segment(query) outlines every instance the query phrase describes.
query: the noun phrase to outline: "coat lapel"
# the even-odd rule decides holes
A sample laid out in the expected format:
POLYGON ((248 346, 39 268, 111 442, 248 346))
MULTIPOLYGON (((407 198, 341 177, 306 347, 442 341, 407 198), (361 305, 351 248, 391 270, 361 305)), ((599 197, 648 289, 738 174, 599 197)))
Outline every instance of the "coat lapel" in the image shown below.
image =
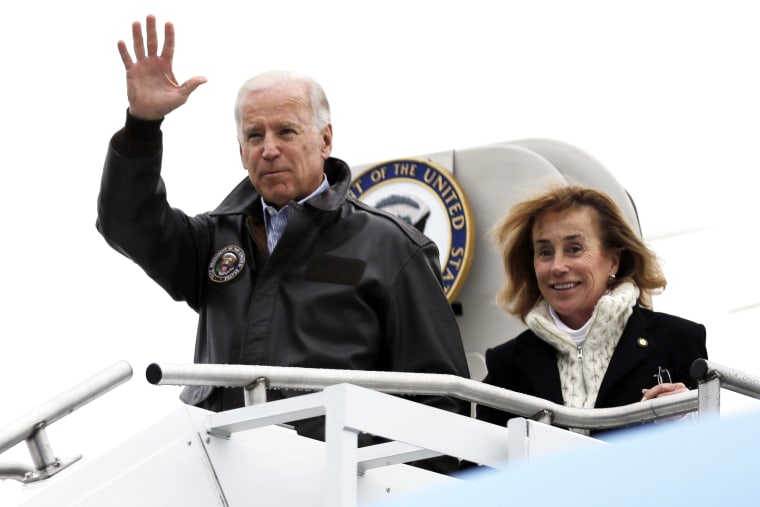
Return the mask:
POLYGON ((555 403, 563 404, 563 399, 555 349, 550 345, 533 334, 533 339, 529 341, 518 360, 519 367, 534 392, 529 394, 544 398, 555 403))
POLYGON ((596 402, 597 406, 601 405, 600 401, 604 399, 619 380, 627 375, 640 363, 656 351, 656 341, 652 340, 648 331, 650 324, 638 306, 635 306, 612 357, 600 387, 596 402))

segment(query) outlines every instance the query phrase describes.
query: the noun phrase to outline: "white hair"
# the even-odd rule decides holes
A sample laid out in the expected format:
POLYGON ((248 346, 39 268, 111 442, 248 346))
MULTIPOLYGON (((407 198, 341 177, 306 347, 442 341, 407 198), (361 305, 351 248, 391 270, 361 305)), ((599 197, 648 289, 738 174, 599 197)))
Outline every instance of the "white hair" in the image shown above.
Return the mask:
POLYGON ((286 83, 302 83, 307 86, 308 94, 312 109, 313 127, 318 133, 331 122, 329 102, 323 89, 320 84, 310 77, 300 73, 291 71, 268 71, 247 80, 240 87, 236 100, 234 114, 239 138, 241 134, 241 103, 248 94, 255 91, 271 89, 286 83))

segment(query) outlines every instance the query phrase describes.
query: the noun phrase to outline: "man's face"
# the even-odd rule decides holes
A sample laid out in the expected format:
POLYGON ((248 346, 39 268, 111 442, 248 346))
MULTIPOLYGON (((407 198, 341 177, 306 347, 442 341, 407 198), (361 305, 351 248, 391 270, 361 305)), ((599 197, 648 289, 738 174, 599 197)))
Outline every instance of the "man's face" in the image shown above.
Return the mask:
POLYGON ((298 200, 309 195, 321 184, 323 177, 323 163, 331 154, 332 127, 328 125, 319 132, 315 132, 311 105, 306 85, 301 83, 287 83, 270 89, 250 92, 240 104, 241 119, 239 140, 241 160, 254 187, 270 205, 280 208, 292 200, 298 200))

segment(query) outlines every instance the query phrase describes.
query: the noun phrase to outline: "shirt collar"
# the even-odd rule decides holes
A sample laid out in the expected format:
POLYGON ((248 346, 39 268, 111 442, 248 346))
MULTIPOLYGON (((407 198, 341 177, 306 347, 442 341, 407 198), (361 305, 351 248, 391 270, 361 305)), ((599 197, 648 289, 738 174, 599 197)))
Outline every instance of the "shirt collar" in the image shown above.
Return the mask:
MULTIPOLYGON (((314 192, 296 202, 299 204, 302 204, 314 196, 318 195, 330 187, 327 178, 323 173, 323 178, 321 184, 314 192)), ((278 210, 274 207, 266 203, 262 195, 260 198, 264 212, 265 216, 269 216, 279 214, 287 209, 287 205, 283 206, 278 210)))

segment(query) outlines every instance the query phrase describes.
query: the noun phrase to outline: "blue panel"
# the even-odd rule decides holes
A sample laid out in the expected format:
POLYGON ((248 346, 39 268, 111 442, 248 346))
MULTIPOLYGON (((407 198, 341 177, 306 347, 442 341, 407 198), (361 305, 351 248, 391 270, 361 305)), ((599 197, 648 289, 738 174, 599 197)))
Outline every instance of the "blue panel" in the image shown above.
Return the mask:
POLYGON ((617 436, 606 438, 614 445, 590 447, 544 458, 527 466, 501 471, 478 471, 465 475, 466 481, 422 494, 411 495, 402 499, 376 505, 389 507, 510 505, 599 506, 632 507, 678 505, 700 506, 731 505, 757 505, 760 489, 758 485, 758 463, 760 459, 760 412, 750 412, 718 420, 673 422, 650 425, 645 428, 618 432, 617 436))

